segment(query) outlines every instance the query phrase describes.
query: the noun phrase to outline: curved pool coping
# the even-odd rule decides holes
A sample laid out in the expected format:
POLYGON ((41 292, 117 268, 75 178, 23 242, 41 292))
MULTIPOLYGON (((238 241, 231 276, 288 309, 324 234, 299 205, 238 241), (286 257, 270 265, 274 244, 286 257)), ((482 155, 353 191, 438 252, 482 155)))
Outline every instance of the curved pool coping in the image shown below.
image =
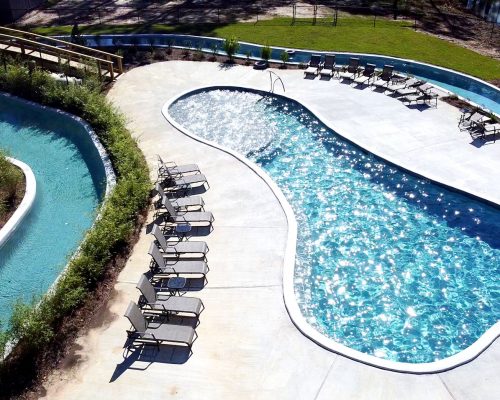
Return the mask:
POLYGON ((7 156, 8 161, 21 169, 25 177, 25 192, 22 201, 4 226, 0 230, 0 247, 10 238, 22 221, 25 216, 30 212, 36 196, 36 179, 34 174, 29 165, 19 160, 7 156))
MULTIPOLYGON (((229 89, 244 90, 266 95, 270 93, 250 87, 229 85, 215 85, 198 87, 184 92, 168 100, 162 108, 162 114, 170 124, 180 132, 196 141, 222 151, 232 156, 249 168, 264 181, 274 194, 284 211, 288 225, 287 239, 283 265, 283 291, 284 303, 291 320, 301 333, 322 347, 326 349, 371 366, 396 372, 419 374, 428 374, 446 371, 467 363, 475 359, 491 345, 500 335, 500 320, 481 335, 479 339, 467 348, 452 356, 433 362, 416 364, 386 360, 349 348, 325 336, 308 324, 301 312, 295 295, 293 282, 294 278, 297 235, 297 224, 293 210, 279 187, 263 169, 237 152, 211 141, 203 139, 176 122, 170 115, 168 110, 172 104, 183 97, 204 91, 222 89, 229 89)), ((351 140, 325 122, 327 120, 318 113, 311 111, 311 107, 292 97, 273 93, 273 95, 299 104, 312 114, 322 123, 331 129, 343 139, 351 143, 385 161, 413 174, 430 180, 434 183, 479 199, 495 206, 500 204, 478 196, 463 190, 452 187, 438 180, 400 166, 386 157, 382 156, 351 140)))

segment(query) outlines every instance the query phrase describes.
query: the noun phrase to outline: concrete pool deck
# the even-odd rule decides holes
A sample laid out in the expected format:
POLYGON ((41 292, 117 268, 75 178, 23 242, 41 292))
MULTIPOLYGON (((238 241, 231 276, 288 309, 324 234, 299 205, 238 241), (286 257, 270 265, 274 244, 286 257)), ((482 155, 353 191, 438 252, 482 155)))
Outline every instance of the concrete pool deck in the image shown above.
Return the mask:
MULTIPOLYGON (((180 163, 197 162, 209 180, 211 188, 203 195, 207 209, 213 212, 216 219, 213 232, 204 238, 210 247, 208 283, 202 291, 191 293, 203 300, 207 309, 201 314, 192 356, 188 359, 185 351, 165 347, 154 359, 149 353, 122 358, 128 323, 122 316, 130 300, 137 300, 136 283, 149 264, 147 252, 151 237, 143 232, 115 286, 115 292, 102 323, 80 338, 71 366, 54 374, 45 385, 47 399, 128 398, 240 399, 500 399, 500 339, 495 342, 474 361, 447 372, 429 375, 413 375, 389 372, 362 364, 323 349, 301 334, 290 320, 283 303, 282 284, 282 269, 287 230, 286 218, 276 198, 262 179, 230 155, 195 141, 173 128, 161 114, 162 107, 171 98, 194 88, 213 85, 240 85, 269 91, 269 73, 245 67, 221 68, 218 64, 168 61, 134 69, 122 76, 110 91, 109 97, 128 118, 129 126, 153 171, 156 166, 156 153, 180 163)), ((334 129, 370 150, 408 168, 500 203, 500 142, 483 145, 457 129, 458 110, 441 102, 437 109, 422 110, 407 107, 397 100, 368 89, 360 90, 336 81, 304 80, 301 70, 277 71, 284 81, 287 95, 301 101, 334 129)))

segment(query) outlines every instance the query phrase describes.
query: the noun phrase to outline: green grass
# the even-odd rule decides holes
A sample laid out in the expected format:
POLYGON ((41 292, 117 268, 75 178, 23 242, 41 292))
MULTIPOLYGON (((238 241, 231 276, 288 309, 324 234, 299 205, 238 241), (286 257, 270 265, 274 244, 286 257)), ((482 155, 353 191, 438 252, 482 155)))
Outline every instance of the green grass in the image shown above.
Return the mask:
MULTIPOLYGON (((88 34, 152 32, 150 33, 186 33, 218 37, 228 37, 235 36, 241 41, 278 46, 319 50, 373 53, 413 59, 457 70, 487 80, 500 79, 500 62, 496 60, 427 34, 413 31, 411 22, 397 21, 386 19, 378 19, 374 28, 372 18, 362 17, 350 17, 348 18, 339 18, 339 24, 336 28, 322 20, 314 26, 308 19, 299 20, 292 26, 290 18, 278 18, 252 23, 236 23, 225 25, 190 25, 170 26, 158 24, 144 25, 106 25, 82 27, 80 32, 88 34)), ((45 35, 70 34, 72 26, 61 26, 59 27, 40 27, 32 30, 45 35)))

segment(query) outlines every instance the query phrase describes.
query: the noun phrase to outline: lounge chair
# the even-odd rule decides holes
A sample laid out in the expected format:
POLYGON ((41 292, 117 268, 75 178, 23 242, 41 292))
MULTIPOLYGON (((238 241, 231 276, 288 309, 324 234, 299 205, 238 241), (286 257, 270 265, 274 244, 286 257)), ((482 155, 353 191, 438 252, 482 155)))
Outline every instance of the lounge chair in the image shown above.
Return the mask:
POLYGON ((166 216, 164 215, 165 222, 173 224, 187 224, 194 225, 192 224, 210 225, 213 223, 214 219, 212 212, 200 211, 186 211, 180 212, 175 209, 169 199, 166 196, 161 199, 161 204, 166 210, 166 216))
POLYGON ((379 87, 383 88, 388 86, 391 81, 393 77, 393 73, 394 67, 391 65, 384 65, 382 72, 378 75, 377 79, 376 79, 372 82, 372 86, 379 87))
POLYGON ((489 117, 477 111, 464 111, 461 116, 458 125, 461 131, 470 129, 480 124, 488 122, 490 119, 489 117))
POLYGON ((432 86, 426 83, 422 83, 422 84, 404 88, 396 90, 394 93, 394 97, 413 95, 421 93, 428 91, 433 88, 432 87, 432 86))
POLYGON ((398 99, 402 101, 402 102, 410 104, 415 103, 422 102, 431 106, 434 99, 435 103, 435 107, 437 107, 437 104, 438 94, 431 91, 427 89, 416 94, 412 94, 405 96, 403 96, 398 99))
POLYGON ((185 174, 197 174, 201 172, 197 164, 178 165, 173 162, 164 162, 159 154, 157 155, 158 163, 158 174, 159 178, 165 178, 171 176, 182 176, 185 174))
POLYGON ((199 174, 187 175, 178 177, 167 173, 167 177, 163 181, 163 187, 169 191, 177 191, 185 192, 189 190, 196 184, 202 184, 199 186, 207 186, 208 190, 209 186, 207 179, 204 174, 198 173, 199 174))
POLYGON ((359 58, 350 58, 348 67, 343 71, 339 73, 339 79, 348 80, 353 80, 359 72, 359 58))
POLYGON ((321 55, 319 54, 312 54, 306 70, 303 71, 306 76, 311 74, 313 75, 317 75, 322 66, 321 59, 321 55))
POLYGON ((175 296, 160 292, 157 292, 145 275, 143 273, 136 287, 142 294, 138 304, 143 310, 158 311, 164 314, 176 313, 177 314, 192 314, 197 318, 204 309, 203 302, 198 298, 182 296, 175 296))
POLYGON ((483 138, 487 135, 491 135, 492 133, 494 140, 495 143, 496 141, 496 137, 497 133, 500 133, 500 122, 489 122, 483 124, 483 138))
POLYGON ((397 80, 393 82, 388 84, 386 88, 388 91, 395 92, 398 90, 406 88, 411 88, 414 86, 418 86, 424 84, 425 82, 419 79, 413 78, 408 78, 401 80, 397 80))
MULTIPOLYGON (((169 198, 169 202, 171 203, 175 210, 179 211, 197 210, 204 210, 204 201, 201 196, 192 195, 187 197, 169 198)), ((155 185, 155 189, 160 197, 157 206, 158 208, 163 207, 162 199, 165 197, 168 198, 160 183, 158 181, 155 185)))
POLYGON ((134 341, 127 347, 131 347, 133 343, 138 342, 145 344, 152 344, 157 346, 159 351, 159 346, 165 342, 179 344, 185 344, 189 349, 197 338, 195 330, 190 326, 179 325, 164 323, 155 323, 153 327, 144 316, 139 308, 135 303, 131 301, 124 315, 130 321, 132 328, 127 331, 128 338, 134 341))
POLYGON ((203 259, 209 250, 206 242, 200 241, 177 241, 173 242, 167 240, 159 226, 154 224, 151 232, 156 239, 162 251, 163 256, 172 256, 178 258, 182 257, 195 258, 201 258, 203 259))
POLYGON ((362 72, 359 76, 353 79, 353 82, 359 84, 369 84, 370 80, 374 77, 376 65, 368 63, 362 72))
POLYGON ((493 135, 494 142, 496 142, 496 134, 500 132, 500 123, 494 118, 479 113, 476 113, 470 118, 470 126, 469 130, 470 130, 472 136, 472 132, 476 132, 484 139, 488 135, 493 135), (480 117, 477 115, 478 114, 480 115, 480 117))
POLYGON ((203 260, 172 260, 164 257, 154 242, 152 242, 149 249, 148 253, 153 258, 149 268, 156 278, 160 279, 164 276, 175 274, 176 275, 200 275, 204 278, 209 271, 207 263, 203 260))
POLYGON ((321 77, 332 77, 335 70, 335 55, 333 54, 326 54, 325 56, 325 60, 323 64, 323 68, 321 69, 319 73, 320 73, 321 77))

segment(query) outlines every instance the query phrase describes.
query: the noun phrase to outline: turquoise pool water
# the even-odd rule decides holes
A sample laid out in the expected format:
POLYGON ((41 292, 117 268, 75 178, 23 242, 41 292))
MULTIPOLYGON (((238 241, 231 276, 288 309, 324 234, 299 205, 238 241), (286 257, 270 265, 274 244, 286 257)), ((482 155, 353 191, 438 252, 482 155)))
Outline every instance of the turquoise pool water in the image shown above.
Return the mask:
POLYGON ((500 318, 500 213, 498 209, 409 174, 343 140, 297 103, 273 96, 239 90, 208 90, 185 96, 171 105, 169 112, 173 119, 193 133, 238 151, 264 168, 281 188, 294 210, 298 224, 298 240, 295 273, 295 292, 301 311, 309 323, 326 336, 353 349, 388 360, 414 363, 431 362, 451 356, 468 347, 500 318))
POLYGON ((6 321, 10 317, 12 304, 19 299, 28 300, 45 292, 55 280, 77 248, 85 233, 91 226, 96 216, 96 210, 105 193, 106 178, 103 164, 96 149, 83 126, 76 121, 64 115, 0 95, 0 148, 7 150, 10 155, 28 164, 33 171, 37 182, 37 194, 32 210, 23 221, 22 225, 0 249, 0 320, 6 321))

